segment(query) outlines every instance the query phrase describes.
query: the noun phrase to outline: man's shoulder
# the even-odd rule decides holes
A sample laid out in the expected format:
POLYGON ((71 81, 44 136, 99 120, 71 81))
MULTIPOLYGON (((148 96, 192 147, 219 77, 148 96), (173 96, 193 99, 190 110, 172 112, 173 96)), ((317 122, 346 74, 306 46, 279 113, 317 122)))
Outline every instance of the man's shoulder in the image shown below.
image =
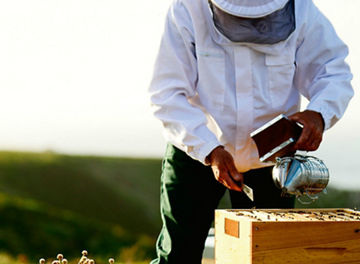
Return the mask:
MULTIPOLYGON (((312 15, 317 12, 318 12, 318 10, 315 5, 313 1, 314 0, 295 0, 295 2, 296 12, 297 12, 301 15, 306 17, 311 18, 311 14, 312 15)), ((313 16, 312 18, 314 18, 313 16)))
POLYGON ((196 27, 195 24, 205 21, 205 8, 207 4, 207 0, 173 0, 172 4, 170 8, 170 13, 172 17, 178 24, 192 29, 196 27))
MULTIPOLYGON (((172 1, 173 4, 184 4, 184 5, 191 5, 191 6, 196 6, 196 5, 199 5, 201 2, 203 2, 204 0, 174 0, 172 1)), ((205 0, 207 2, 207 0, 205 0)))
POLYGON ((318 23, 317 19, 319 15, 321 13, 314 3, 313 0, 295 0, 295 5, 296 25, 297 31, 300 32, 300 36, 303 36, 308 30, 310 28, 318 23))
POLYGON ((203 7, 204 3, 204 1, 207 2, 207 0, 173 0, 171 5, 173 9, 186 10, 189 12, 193 11, 197 11, 201 9, 203 7))

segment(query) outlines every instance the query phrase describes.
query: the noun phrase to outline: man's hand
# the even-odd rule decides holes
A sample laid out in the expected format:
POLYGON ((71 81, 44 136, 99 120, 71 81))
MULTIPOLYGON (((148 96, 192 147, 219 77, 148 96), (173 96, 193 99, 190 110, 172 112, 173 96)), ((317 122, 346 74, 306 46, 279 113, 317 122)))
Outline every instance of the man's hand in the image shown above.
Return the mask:
POLYGON ((243 179, 243 175, 237 171, 234 162, 233 158, 230 153, 225 150, 222 146, 218 146, 207 156, 207 160, 210 164, 214 174, 216 180, 223 184, 223 185, 229 189, 238 191, 242 191, 243 179))
POLYGON ((303 129, 301 134, 299 138, 294 147, 295 150, 314 151, 318 148, 322 140, 322 136, 324 131, 324 121, 321 114, 317 112, 309 110, 304 111, 296 113, 290 116, 289 115, 289 119, 297 122, 303 125, 303 129))

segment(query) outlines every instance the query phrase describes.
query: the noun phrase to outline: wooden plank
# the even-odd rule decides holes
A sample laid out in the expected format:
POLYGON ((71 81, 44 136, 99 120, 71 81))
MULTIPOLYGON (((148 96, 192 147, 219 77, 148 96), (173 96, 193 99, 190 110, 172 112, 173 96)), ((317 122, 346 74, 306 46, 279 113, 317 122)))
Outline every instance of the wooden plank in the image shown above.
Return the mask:
POLYGON ((328 243, 328 244, 345 241, 357 241, 360 245, 360 222, 348 222, 343 221, 339 222, 253 222, 252 229, 252 251, 255 252, 297 247, 305 245, 308 247, 315 247, 320 244, 328 243))
POLYGON ((284 209, 266 209, 260 210, 249 209, 245 210, 227 210, 222 212, 227 213, 237 216, 238 220, 259 221, 360 221, 360 213, 349 209, 290 209, 292 210, 284 209))
POLYGON ((304 244, 302 247, 298 247, 274 250, 257 252, 252 255, 252 264, 291 264, 307 263, 326 264, 360 264, 360 245, 359 241, 342 241, 342 242, 319 244, 315 247, 307 247, 304 244))

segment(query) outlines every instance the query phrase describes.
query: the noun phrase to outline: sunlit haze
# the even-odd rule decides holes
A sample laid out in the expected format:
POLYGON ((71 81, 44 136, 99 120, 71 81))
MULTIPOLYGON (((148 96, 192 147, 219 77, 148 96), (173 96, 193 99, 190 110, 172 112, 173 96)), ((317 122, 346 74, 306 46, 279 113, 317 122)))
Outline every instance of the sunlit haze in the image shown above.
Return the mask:
MULTIPOLYGON (((154 62, 163 28, 165 14, 171 0, 146 1, 92 0, 13 0, 0 2, 0 150, 49 151, 71 154, 161 157, 165 146, 160 123, 151 115, 147 90, 151 78, 154 62)), ((326 132, 323 144, 319 150, 313 154, 324 160, 330 169, 331 185, 352 188, 360 188, 360 176, 357 170, 358 155, 360 148, 360 99, 355 96, 342 120, 333 128, 326 132)), ((332 22, 339 35, 350 48, 348 60, 354 75, 353 85, 356 91, 359 87, 360 39, 357 32, 360 27, 358 16, 360 0, 313 0, 332 22)))

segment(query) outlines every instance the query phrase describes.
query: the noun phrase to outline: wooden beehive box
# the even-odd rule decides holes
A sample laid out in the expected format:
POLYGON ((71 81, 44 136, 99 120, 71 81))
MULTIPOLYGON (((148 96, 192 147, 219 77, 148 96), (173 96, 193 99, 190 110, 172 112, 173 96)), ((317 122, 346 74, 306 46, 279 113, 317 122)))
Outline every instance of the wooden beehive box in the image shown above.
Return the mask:
POLYGON ((360 263, 360 212, 348 209, 297 209, 285 210, 275 209, 257 210, 216 210, 215 217, 215 264, 280 264, 285 263, 289 264, 312 263, 320 264, 360 263))

